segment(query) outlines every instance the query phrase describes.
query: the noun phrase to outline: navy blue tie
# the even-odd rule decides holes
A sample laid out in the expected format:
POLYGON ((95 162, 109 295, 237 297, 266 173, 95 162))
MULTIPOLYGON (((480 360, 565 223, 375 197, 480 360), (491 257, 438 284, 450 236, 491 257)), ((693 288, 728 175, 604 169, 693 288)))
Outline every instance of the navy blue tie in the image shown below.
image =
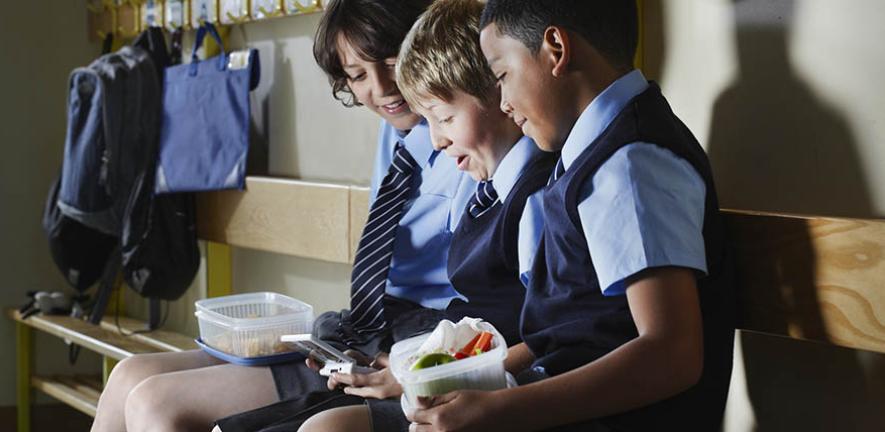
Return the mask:
POLYGON ((565 172, 565 170, 562 158, 560 158, 557 163, 553 172, 548 182, 548 186, 552 184, 558 180, 558 178, 562 176, 565 172))
POLYGON ((384 315, 383 299, 393 251, 396 230, 402 215, 404 205, 409 198, 415 172, 418 165, 407 150, 399 142, 395 150, 392 163, 377 192, 376 198, 372 205, 356 254, 351 279, 351 307, 350 322, 358 333, 363 334, 381 330, 387 325, 384 315))
POLYGON ((492 184, 492 180, 478 182, 476 192, 469 202, 468 209, 469 214, 474 218, 479 218, 489 210, 494 207, 495 204, 499 202, 498 195, 492 184))

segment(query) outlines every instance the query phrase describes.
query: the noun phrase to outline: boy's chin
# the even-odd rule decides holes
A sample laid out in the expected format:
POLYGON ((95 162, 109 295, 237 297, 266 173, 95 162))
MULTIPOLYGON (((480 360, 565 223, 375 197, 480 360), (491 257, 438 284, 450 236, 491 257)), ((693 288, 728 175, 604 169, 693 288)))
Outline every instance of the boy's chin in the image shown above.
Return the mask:
POLYGON ((482 174, 478 172, 471 171, 467 171, 467 173, 474 181, 479 182, 487 180, 487 176, 485 176, 482 174))
POLYGON ((549 137, 531 137, 538 148, 542 151, 547 152, 553 152, 560 151, 564 145, 564 141, 549 137))
POLYGON ((413 112, 409 111, 409 112, 394 116, 382 114, 380 115, 392 126, 398 130, 405 131, 413 128, 420 123, 421 117, 413 112))

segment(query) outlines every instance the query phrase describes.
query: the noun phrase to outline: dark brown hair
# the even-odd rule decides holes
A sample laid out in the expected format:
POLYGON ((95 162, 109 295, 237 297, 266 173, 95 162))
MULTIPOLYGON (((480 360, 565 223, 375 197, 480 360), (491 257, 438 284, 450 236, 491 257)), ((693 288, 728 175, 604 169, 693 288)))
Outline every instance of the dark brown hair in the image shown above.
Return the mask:
POLYGON ((489 0, 482 15, 480 30, 494 22, 500 34, 519 40, 533 53, 537 53, 541 46, 544 33, 549 26, 560 26, 579 34, 598 50, 614 66, 628 70, 632 68, 638 40, 638 14, 636 0, 489 0))
POLYGON ((355 106, 360 105, 347 84, 348 78, 341 64, 338 47, 339 37, 344 37, 364 60, 376 62, 397 56, 401 43, 416 20, 432 2, 432 0, 332 0, 328 4, 315 36, 313 51, 315 60, 328 76, 331 84, 333 97, 339 100, 346 106, 355 106))

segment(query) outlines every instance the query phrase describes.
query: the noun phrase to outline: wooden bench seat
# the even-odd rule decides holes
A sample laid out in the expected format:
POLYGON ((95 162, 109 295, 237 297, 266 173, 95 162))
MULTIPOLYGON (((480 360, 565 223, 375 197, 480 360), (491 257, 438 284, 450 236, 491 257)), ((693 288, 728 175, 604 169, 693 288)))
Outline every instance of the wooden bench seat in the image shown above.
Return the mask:
POLYGON ((94 417, 102 388, 102 381, 100 376, 86 376, 78 375, 73 377, 59 376, 44 377, 38 376, 31 376, 31 386, 36 389, 70 406, 87 415, 94 417))
MULTIPOLYGON (((82 320, 67 316, 38 314, 23 320, 16 310, 10 310, 8 314, 10 318, 17 322, 40 331, 50 334, 115 360, 121 360, 136 354, 171 351, 179 351, 198 348, 193 339, 183 335, 167 331, 160 330, 148 333, 126 336, 118 331, 113 318, 105 318, 99 327, 82 320)), ((145 324, 134 319, 120 317, 120 328, 127 332, 145 328, 145 324)))
POLYGON ((29 430, 29 416, 30 389, 36 389, 90 416, 94 416, 104 381, 115 362, 137 354, 189 350, 198 347, 191 337, 160 329, 149 333, 131 333, 146 327, 144 322, 124 317, 117 318, 107 317, 97 326, 80 319, 67 316, 37 314, 23 319, 17 310, 9 310, 6 315, 17 323, 19 416, 18 431, 23 432, 29 430), (32 374, 31 341, 31 330, 41 331, 100 354, 104 357, 104 376, 43 376, 32 374))

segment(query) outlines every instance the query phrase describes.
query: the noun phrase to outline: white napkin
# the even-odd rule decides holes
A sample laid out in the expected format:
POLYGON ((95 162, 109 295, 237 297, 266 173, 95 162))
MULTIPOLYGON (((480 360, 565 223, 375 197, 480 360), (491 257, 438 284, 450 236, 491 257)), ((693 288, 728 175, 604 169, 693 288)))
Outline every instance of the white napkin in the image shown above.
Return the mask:
POLYGON ((421 355, 434 352, 442 352, 455 353, 467 344, 479 333, 483 331, 478 324, 484 321, 481 319, 465 317, 456 324, 448 320, 442 320, 425 342, 421 345, 417 351, 421 355))

